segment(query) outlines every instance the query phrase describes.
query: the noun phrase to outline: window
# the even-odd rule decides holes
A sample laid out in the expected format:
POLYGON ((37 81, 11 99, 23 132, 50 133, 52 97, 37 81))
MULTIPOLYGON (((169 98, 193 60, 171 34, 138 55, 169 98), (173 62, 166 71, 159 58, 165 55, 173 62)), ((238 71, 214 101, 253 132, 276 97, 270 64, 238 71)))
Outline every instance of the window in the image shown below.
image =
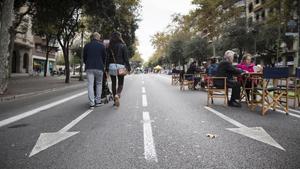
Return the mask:
POLYGON ((250 13, 253 11, 253 4, 251 2, 248 7, 249 14, 250 13))
POLYGON ((260 2, 260 0, 255 0, 255 4, 259 4, 260 2))
POLYGON ((24 69, 28 69, 28 67, 29 57, 27 53, 25 53, 23 57, 23 67, 24 69))
POLYGON ((259 21, 260 16, 257 12, 256 17, 256 21, 259 21))
POLYGON ((41 52, 42 52, 42 49, 40 45, 36 45, 36 51, 41 52))
POLYGON ((264 9, 261 13, 262 20, 265 20, 265 12, 264 9))

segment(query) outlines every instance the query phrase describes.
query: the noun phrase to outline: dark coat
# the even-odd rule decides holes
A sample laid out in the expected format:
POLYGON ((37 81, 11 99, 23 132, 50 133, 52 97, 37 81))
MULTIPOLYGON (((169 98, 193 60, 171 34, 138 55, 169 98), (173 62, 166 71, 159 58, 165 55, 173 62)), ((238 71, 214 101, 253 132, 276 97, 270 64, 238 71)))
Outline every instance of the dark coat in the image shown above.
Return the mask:
POLYGON ((109 64, 114 63, 125 65, 126 68, 130 73, 131 69, 129 62, 128 54, 128 50, 125 44, 121 43, 118 43, 113 46, 108 48, 107 50, 108 55, 107 62, 107 69, 109 66, 109 64), (113 51, 113 55, 112 53, 113 51))
POLYGON ((95 69, 104 71, 105 62, 106 56, 106 50, 104 45, 98 41, 94 40, 92 40, 92 41, 84 46, 84 50, 83 57, 85 65, 85 69, 95 69))
MULTIPOLYGON (((234 67, 230 62, 226 61, 221 61, 223 62, 220 62, 217 68, 216 75, 214 76, 219 77, 227 77, 227 84, 232 83, 234 81, 233 76, 235 76, 240 75, 243 71, 234 67)), ((219 86, 223 86, 224 85, 224 81, 222 80, 216 80, 214 81, 215 85, 219 86)))
POLYGON ((234 67, 230 62, 226 61, 221 61, 223 62, 220 62, 217 68, 216 75, 216 77, 227 77, 227 79, 232 80, 233 80, 233 76, 235 76, 240 75, 243 71, 234 67))

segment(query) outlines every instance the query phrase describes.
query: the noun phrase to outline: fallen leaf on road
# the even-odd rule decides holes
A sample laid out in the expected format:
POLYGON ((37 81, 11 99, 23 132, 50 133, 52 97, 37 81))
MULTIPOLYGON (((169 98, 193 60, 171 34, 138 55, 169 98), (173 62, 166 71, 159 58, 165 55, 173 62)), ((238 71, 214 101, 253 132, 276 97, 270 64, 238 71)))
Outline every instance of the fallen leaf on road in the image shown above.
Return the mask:
POLYGON ((207 134, 206 136, 212 139, 216 138, 216 135, 212 134, 207 134))

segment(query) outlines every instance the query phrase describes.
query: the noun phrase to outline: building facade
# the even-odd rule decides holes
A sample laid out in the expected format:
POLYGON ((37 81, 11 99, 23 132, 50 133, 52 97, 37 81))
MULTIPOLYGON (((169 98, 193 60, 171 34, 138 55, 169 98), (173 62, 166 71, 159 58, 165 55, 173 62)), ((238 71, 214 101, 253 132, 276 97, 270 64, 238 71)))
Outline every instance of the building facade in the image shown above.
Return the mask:
MULTIPOLYGON (((297 33, 292 36, 291 35, 286 33, 288 29, 287 28, 287 23, 286 23, 282 25, 278 25, 281 32, 285 33, 284 36, 289 36, 288 38, 293 39, 289 42, 282 40, 279 46, 280 50, 279 54, 275 56, 271 57, 266 57, 262 54, 258 54, 257 58, 260 64, 268 64, 272 63, 279 66, 289 66, 291 69, 291 73, 293 72, 295 67, 299 67, 299 63, 300 59, 299 54, 299 34, 297 33)), ((266 24, 265 22, 271 14, 278 12, 278 7, 266 7, 265 3, 272 0, 245 0, 246 8, 246 16, 249 29, 250 28, 255 24, 259 23, 260 24, 266 24)), ((296 10, 294 11, 290 11, 292 16, 291 20, 295 20, 296 22, 299 17, 296 10)), ((278 36, 278 34, 274 34, 274 36, 278 36)), ((297 2, 297 0, 295 0, 295 5, 297 2)), ((280 4, 283 1, 279 1, 280 4)))
MULTIPOLYGON (((10 63, 10 70, 11 74, 23 74, 36 75, 44 73, 44 68, 46 57, 46 40, 45 38, 33 35, 32 30, 32 25, 30 16, 25 16, 26 22, 21 23, 20 27, 24 26, 27 28, 25 34, 16 34, 14 45, 13 54, 10 63)), ((54 70, 56 59, 58 48, 56 44, 50 42, 49 47, 50 49, 48 63, 48 70, 47 72, 49 75, 51 71, 54 70)), ((26 7, 20 9, 24 11, 26 7)))

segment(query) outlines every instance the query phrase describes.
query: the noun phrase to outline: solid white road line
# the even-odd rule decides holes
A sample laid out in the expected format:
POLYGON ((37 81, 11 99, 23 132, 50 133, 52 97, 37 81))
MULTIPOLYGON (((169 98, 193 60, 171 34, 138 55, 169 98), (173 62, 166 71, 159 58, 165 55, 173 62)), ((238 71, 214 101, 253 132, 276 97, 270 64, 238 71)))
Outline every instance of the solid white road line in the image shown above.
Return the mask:
POLYGON ((33 115, 42 111, 46 110, 63 103, 78 97, 83 95, 87 93, 87 91, 86 91, 79 93, 75 95, 62 99, 51 103, 40 107, 23 113, 9 118, 4 120, 0 121, 0 127, 2 127, 10 124, 14 122, 18 121, 22 119, 33 115))
POLYGON ((150 117, 148 112, 143 112, 143 118, 144 140, 144 155, 146 160, 150 162, 156 162, 158 161, 157 158, 154 142, 153 137, 151 123, 150 117))
MULTIPOLYGON (((288 112, 288 115, 298 118, 300 118, 300 115, 288 112)), ((286 112, 282 110, 277 109, 274 111, 284 114, 286 114, 286 112)), ((272 110, 271 108, 270 110, 272 110)), ((289 108, 289 110, 290 110, 290 109, 289 108)))
POLYGON ((142 92, 143 94, 146 93, 145 87, 142 87, 142 92))
POLYGON ((300 111, 298 110, 293 109, 289 108, 289 111, 293 111, 292 112, 300 114, 300 111))
POLYGON ((142 96, 142 103, 143 107, 147 107, 148 106, 147 99, 146 95, 144 93, 142 96))

